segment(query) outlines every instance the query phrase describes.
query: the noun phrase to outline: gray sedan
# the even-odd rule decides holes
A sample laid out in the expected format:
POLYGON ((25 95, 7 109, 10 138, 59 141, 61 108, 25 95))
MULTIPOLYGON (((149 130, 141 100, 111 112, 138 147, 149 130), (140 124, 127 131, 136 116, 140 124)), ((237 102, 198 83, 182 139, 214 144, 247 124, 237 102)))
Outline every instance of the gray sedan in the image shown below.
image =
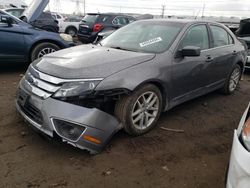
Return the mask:
POLYGON ((161 112, 167 111, 179 104, 218 89, 225 94, 230 94, 234 92, 239 82, 247 58, 246 49, 230 30, 220 24, 211 22, 182 20, 145 20, 132 23, 114 32, 97 45, 83 45, 49 54, 33 62, 19 84, 16 106, 21 115, 36 129, 43 133, 52 137, 58 135, 64 141, 79 148, 88 150, 93 154, 101 151, 113 134, 123 128, 129 134, 135 136, 141 135, 152 129, 156 124, 161 112))

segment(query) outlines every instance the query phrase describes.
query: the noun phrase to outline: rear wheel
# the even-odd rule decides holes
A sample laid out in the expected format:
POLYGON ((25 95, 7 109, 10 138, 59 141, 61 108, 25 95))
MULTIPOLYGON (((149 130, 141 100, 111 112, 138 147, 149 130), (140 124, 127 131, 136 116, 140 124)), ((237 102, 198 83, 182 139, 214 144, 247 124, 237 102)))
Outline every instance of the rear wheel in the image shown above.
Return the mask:
POLYGON ((136 136, 141 135, 147 132, 153 128, 156 124, 157 120, 158 120, 161 113, 162 107, 162 96, 160 90, 156 86, 151 84, 148 84, 143 86, 134 92, 130 96, 126 96, 116 104, 115 113, 118 119, 120 120, 124 127, 125 131, 131 135, 136 136))
POLYGON ((230 94, 234 93, 234 92, 236 89, 239 83, 241 76, 242 72, 241 68, 237 63, 233 68, 224 86, 221 91, 225 94, 229 95, 230 94))
POLYGON ((31 61, 35 61, 34 60, 42 57, 47 54, 52 53, 58 50, 60 50, 59 46, 56 45, 52 43, 46 42, 45 43, 41 43, 34 47, 31 54, 31 61))
POLYGON ((66 29, 65 33, 71 35, 73 37, 77 35, 77 29, 74 27, 70 27, 66 29))

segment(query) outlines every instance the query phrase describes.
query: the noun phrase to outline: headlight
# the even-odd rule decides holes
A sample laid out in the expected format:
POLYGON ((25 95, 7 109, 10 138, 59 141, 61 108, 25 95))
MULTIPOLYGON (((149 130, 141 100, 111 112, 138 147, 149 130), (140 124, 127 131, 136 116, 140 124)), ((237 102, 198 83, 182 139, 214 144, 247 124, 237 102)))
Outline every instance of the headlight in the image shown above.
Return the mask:
POLYGON ((60 37, 65 41, 69 42, 73 42, 73 40, 72 36, 65 34, 60 34, 60 37))
POLYGON ((101 80, 96 81, 96 80, 94 81, 90 81, 74 82, 70 82, 63 84, 63 85, 54 95, 54 97, 71 97, 80 96, 85 94, 90 91, 94 90, 98 84, 99 84, 101 80))
POLYGON ((244 124, 241 135, 243 143, 248 150, 249 152, 250 150, 250 117, 249 117, 245 124, 244 124))

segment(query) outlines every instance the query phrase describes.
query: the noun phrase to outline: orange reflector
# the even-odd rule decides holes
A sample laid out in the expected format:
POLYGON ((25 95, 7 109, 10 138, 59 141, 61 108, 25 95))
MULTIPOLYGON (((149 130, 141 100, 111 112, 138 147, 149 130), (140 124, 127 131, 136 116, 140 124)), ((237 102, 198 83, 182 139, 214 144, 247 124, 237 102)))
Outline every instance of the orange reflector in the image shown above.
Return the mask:
POLYGON ((250 117, 246 122, 243 129, 243 135, 245 136, 249 136, 250 134, 250 117))
POLYGON ((88 135, 84 135, 83 137, 84 139, 97 144, 101 144, 101 141, 93 137, 88 135))

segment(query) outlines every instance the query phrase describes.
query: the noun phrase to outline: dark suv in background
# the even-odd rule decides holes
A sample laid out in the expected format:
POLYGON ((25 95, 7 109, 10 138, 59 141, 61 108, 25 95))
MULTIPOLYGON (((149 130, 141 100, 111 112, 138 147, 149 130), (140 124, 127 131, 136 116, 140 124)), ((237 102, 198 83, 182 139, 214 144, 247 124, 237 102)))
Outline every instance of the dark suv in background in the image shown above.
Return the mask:
POLYGON ((82 20, 79 26, 78 37, 81 42, 85 43, 89 43, 94 42, 99 32, 104 31, 110 31, 115 30, 132 22, 136 20, 134 17, 126 15, 121 14, 109 13, 101 13, 103 14, 97 13, 88 13, 82 20))

